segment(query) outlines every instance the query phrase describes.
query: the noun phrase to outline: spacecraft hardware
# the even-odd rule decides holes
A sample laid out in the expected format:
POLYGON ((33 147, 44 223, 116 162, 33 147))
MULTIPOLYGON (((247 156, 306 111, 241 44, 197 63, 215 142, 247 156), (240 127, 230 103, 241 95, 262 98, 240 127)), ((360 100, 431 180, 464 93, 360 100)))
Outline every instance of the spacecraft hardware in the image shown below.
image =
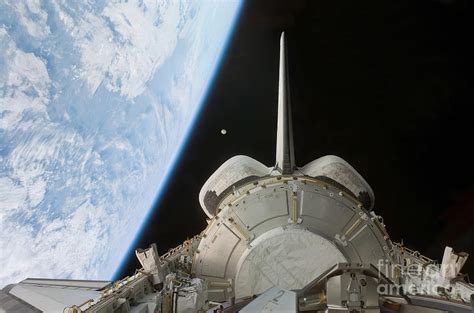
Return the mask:
POLYGON ((466 252, 456 253, 449 247, 445 248, 442 263, 437 262, 400 244, 391 241, 381 217, 374 212, 374 194, 370 186, 356 170, 340 157, 330 155, 321 157, 301 167, 296 165, 293 145, 292 120, 285 36, 284 32, 281 37, 280 46, 276 164, 269 167, 250 157, 239 155, 228 160, 215 171, 200 190, 199 199, 201 206, 208 218, 208 225, 201 233, 160 256, 154 243, 147 249, 136 249, 136 255, 142 266, 131 276, 115 282, 79 280, 29 278, 0 290, 0 312, 104 312, 139 313, 238 312, 247 313, 270 312, 367 313, 474 313, 474 286, 459 272, 469 256, 466 252))

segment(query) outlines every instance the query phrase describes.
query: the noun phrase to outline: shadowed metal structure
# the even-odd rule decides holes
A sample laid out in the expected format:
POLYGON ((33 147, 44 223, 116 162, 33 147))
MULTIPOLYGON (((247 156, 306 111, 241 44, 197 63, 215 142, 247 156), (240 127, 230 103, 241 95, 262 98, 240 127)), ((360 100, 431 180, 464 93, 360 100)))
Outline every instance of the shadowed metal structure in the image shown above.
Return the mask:
POLYGON ((203 210, 208 217, 208 226, 198 235, 160 256, 154 243, 147 249, 136 249, 136 255, 142 266, 133 276, 114 283, 106 282, 29 279, 6 287, 0 294, 0 311, 11 312, 160 312, 269 312, 380 313, 411 313, 472 312, 474 285, 464 282, 460 271, 467 258, 467 253, 456 253, 447 246, 441 264, 390 240, 382 218, 373 212, 374 196, 372 189, 360 174, 342 158, 330 155, 318 158, 302 167, 296 167, 293 145, 291 108, 288 76, 285 34, 280 38, 280 60, 276 160, 275 166, 267 166, 250 157, 239 155, 224 162, 209 178, 200 191, 199 200, 203 210))

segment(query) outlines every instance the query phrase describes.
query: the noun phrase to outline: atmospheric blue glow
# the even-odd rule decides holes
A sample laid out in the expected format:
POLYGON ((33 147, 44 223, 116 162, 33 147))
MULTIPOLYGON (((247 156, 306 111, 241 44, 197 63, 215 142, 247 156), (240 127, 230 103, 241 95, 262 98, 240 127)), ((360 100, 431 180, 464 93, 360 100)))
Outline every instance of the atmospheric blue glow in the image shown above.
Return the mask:
POLYGON ((161 197, 172 174, 180 158, 196 122, 203 108, 204 103, 219 70, 224 55, 231 39, 232 35, 243 5, 243 0, 237 2, 234 11, 234 13, 228 26, 224 32, 226 32, 222 47, 221 47, 214 64, 210 65, 212 69, 208 79, 203 89, 203 93, 187 127, 183 136, 160 183, 159 184, 157 193, 153 204, 147 212, 131 244, 128 248, 114 274, 112 279, 115 280, 120 279, 117 276, 123 268, 128 258, 136 247, 137 242, 140 238, 147 223, 161 197))
POLYGON ((242 4, 240 0, 232 1, 197 0, 185 1, 45 1, 0 2, 0 248, 13 253, 0 253, 0 287, 32 277, 71 279, 110 280, 123 266, 124 259, 131 253, 167 183, 187 140, 216 74, 242 4))

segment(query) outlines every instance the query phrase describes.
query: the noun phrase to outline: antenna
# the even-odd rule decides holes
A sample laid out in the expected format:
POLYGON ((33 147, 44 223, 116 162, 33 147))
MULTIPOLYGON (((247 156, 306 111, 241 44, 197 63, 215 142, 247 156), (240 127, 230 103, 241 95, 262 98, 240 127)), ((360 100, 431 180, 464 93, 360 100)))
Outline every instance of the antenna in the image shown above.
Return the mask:
POLYGON ((279 171, 282 174, 291 174, 295 168, 295 162, 293 140, 292 119, 290 95, 287 62, 287 53, 285 33, 281 33, 280 46, 279 82, 278 97, 278 111, 277 134, 276 159, 275 169, 279 171))

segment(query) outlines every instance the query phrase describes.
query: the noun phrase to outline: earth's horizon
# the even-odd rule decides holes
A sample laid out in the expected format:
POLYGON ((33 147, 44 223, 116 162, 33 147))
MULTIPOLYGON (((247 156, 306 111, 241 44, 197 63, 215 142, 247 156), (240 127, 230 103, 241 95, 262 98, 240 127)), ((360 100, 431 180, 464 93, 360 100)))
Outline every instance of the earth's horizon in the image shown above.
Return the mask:
POLYGON ((139 234, 184 144, 215 74, 241 6, 241 1, 159 2, 138 0, 123 2, 12 1, 0 1, 0 265, 0 287, 30 277, 110 280, 120 268, 125 257, 139 234))

